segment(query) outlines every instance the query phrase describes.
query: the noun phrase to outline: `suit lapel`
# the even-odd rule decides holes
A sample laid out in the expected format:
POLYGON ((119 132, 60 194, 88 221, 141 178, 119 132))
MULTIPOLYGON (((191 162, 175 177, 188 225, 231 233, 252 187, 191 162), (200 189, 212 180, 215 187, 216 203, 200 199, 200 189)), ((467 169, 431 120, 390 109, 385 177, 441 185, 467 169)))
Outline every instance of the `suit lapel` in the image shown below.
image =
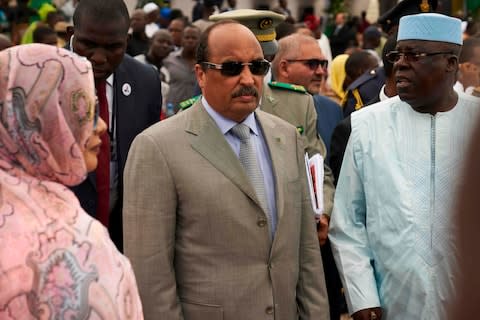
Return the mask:
POLYGON ((283 173, 284 169, 284 153, 286 152, 285 139, 284 135, 280 130, 276 129, 276 124, 261 111, 257 111, 256 115, 262 129, 263 134, 266 140, 272 162, 272 168, 275 179, 277 216, 277 226, 284 213, 282 204, 284 203, 285 190, 283 189, 285 185, 285 178, 283 173))
POLYGON ((254 189, 244 171, 239 160, 212 118, 208 114, 199 100, 190 109, 190 118, 187 122, 186 131, 191 134, 190 140, 193 149, 199 153, 224 175, 229 179, 250 198, 261 207, 256 197, 254 189))

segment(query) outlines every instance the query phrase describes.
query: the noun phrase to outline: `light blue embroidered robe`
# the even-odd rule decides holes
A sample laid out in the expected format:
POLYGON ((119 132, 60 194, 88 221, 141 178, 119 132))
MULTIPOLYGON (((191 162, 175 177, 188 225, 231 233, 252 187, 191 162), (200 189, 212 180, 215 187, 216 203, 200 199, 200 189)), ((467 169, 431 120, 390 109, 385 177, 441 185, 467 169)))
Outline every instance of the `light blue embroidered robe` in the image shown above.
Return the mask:
POLYGON ((452 209, 457 185, 461 181, 462 161, 468 148, 470 135, 477 122, 480 108, 480 100, 461 94, 458 103, 452 110, 434 115, 419 113, 396 97, 353 113, 351 118, 352 132, 346 150, 336 191, 330 230, 330 238, 336 262, 344 284, 350 313, 370 307, 381 306, 384 311, 383 320, 445 319, 447 302, 453 293, 456 247, 454 241, 454 213, 452 209))

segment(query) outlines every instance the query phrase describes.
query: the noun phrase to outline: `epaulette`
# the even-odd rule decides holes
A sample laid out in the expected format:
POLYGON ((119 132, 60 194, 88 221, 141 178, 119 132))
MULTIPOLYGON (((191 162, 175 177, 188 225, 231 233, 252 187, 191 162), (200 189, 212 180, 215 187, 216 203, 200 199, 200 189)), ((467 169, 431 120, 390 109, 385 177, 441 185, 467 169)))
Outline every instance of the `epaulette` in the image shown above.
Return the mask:
POLYGON ((348 86, 347 90, 351 90, 355 89, 368 82, 374 79, 378 79, 376 80, 384 82, 382 75, 384 74, 383 72, 379 71, 381 67, 378 68, 374 69, 373 69, 364 73, 356 79, 348 86))
POLYGON ((202 95, 197 95, 197 96, 190 98, 179 103, 179 107, 181 110, 185 110, 192 106, 201 96, 202 95))
POLYGON ((268 85, 272 88, 276 88, 284 90, 292 91, 302 93, 307 93, 306 89, 303 86, 299 85, 285 83, 281 82, 273 81, 274 82, 269 82, 268 85))

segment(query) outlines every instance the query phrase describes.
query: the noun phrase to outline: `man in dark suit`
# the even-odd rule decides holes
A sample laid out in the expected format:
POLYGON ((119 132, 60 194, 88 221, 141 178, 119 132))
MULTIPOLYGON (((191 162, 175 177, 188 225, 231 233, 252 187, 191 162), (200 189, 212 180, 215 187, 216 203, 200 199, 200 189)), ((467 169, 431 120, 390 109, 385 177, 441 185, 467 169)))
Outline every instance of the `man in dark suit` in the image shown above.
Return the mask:
POLYGON ((120 251, 123 247, 122 234, 122 217, 123 173, 128 151, 132 142, 136 135, 160 119, 161 101, 160 79, 157 72, 152 68, 137 61, 125 54, 128 39, 129 17, 127 9, 123 1, 119 0, 82 0, 77 6, 74 16, 74 34, 71 43, 73 51, 86 58, 92 63, 99 102, 102 98, 99 89, 103 83, 103 94, 108 105, 108 112, 106 116, 106 121, 109 125, 108 136, 104 147, 109 144, 110 148, 100 151, 99 158, 106 153, 107 159, 104 167, 99 160, 99 168, 84 182, 73 189, 80 201, 83 208, 91 215, 95 217, 108 227, 111 238, 120 251), (106 182, 98 179, 106 175, 106 182), (106 184, 106 191, 98 186, 106 184))
POLYGON ((350 25, 347 21, 346 13, 342 12, 338 12, 335 17, 335 29, 330 37, 330 42, 332 53, 332 57, 336 57, 337 55, 345 53, 346 49, 351 46, 356 45, 356 29, 350 25))
MULTIPOLYGON (((397 36, 395 32, 389 36, 384 46, 382 54, 383 67, 381 67, 368 71, 352 83, 349 87, 349 94, 355 91, 357 93, 351 96, 353 100, 360 99, 359 108, 365 107, 394 96, 397 95, 396 87, 396 83, 393 70, 393 64, 387 60, 387 54, 395 49, 397 36)), ((339 176, 344 154, 351 131, 351 112, 347 117, 338 123, 333 132, 330 147, 330 165, 336 182, 339 176)), ((354 104, 359 102, 355 102, 347 105, 350 106, 352 111, 355 111, 354 104)))

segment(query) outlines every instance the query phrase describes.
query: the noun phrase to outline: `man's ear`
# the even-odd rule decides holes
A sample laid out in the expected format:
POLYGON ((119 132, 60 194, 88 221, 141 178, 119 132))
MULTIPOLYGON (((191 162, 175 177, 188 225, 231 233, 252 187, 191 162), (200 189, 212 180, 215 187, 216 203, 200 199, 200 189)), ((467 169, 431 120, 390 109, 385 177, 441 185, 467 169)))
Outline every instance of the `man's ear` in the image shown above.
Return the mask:
POLYGON ((204 88, 205 82, 205 69, 204 71, 200 64, 196 64, 195 67, 195 73, 199 87, 202 89, 204 88))
POLYGON ((289 78, 289 65, 288 61, 282 59, 279 63, 278 66, 278 71, 277 80, 279 79, 283 79, 283 82, 287 82, 289 81, 284 81, 289 78))
POLYGON ((447 60, 447 71, 450 72, 455 72, 455 73, 459 70, 459 66, 458 57, 453 55, 451 55, 447 60))

